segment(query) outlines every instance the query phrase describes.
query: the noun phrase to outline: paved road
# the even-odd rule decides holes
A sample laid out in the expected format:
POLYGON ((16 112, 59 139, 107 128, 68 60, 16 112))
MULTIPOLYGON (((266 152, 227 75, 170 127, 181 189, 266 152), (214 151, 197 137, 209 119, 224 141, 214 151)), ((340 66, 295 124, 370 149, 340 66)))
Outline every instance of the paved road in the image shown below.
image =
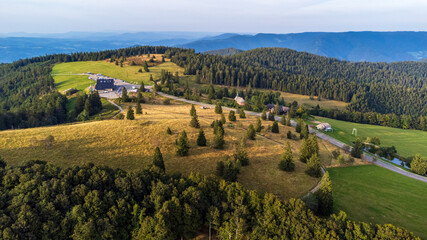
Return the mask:
MULTIPOLYGON (((389 163, 385 162, 380 159, 376 160, 371 156, 367 154, 363 154, 362 159, 369 161, 374 164, 392 171, 420 181, 427 182, 427 177, 424 177, 411 172, 406 171, 389 163)), ((314 129, 310 129, 310 133, 315 133, 320 138, 327 141, 336 146, 345 150, 351 149, 351 146, 341 142, 325 134, 314 129)), ((170 95, 160 92, 156 93, 161 96, 165 97, 179 101, 202 106, 209 108, 214 108, 215 105, 189 100, 182 98, 170 95)), ((262 114, 255 112, 249 111, 245 111, 245 113, 251 115, 255 116, 259 116, 262 114)), ((223 109, 232 111, 236 111, 236 109, 227 107, 223 107, 223 109)), ((296 127, 296 122, 291 119, 291 125, 296 127)), ((281 121, 281 117, 275 116, 276 121, 281 121)), ((151 92, 151 86, 147 86, 146 89, 151 92)), ((317 186, 313 190, 317 190, 317 186)))

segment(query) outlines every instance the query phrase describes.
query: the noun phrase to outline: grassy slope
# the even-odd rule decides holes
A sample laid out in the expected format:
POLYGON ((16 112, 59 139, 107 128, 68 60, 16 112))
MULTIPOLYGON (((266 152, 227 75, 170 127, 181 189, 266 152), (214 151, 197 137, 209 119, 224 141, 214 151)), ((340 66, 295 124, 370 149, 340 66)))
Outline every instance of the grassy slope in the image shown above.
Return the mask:
POLYGON ((395 146, 399 154, 406 157, 412 156, 419 152, 422 156, 427 156, 427 132, 416 130, 409 130, 394 128, 379 126, 364 124, 360 124, 318 117, 318 120, 327 122, 331 124, 335 132, 326 133, 343 142, 349 143, 357 138, 351 134, 354 127, 357 128, 358 137, 371 137, 375 136, 379 138, 382 146, 395 146))
POLYGON ((343 210, 353 219, 361 221, 371 222, 381 224, 390 223, 400 227, 404 227, 427 240, 427 229, 426 225, 427 207, 426 201, 427 197, 427 183, 412 179, 373 165, 368 166, 361 166, 341 168, 333 168, 329 169, 330 174, 333 184, 335 207, 336 210, 343 210))
MULTIPOLYGON (((138 71, 142 66, 135 66, 125 65, 124 67, 116 66, 115 64, 108 61, 83 61, 81 62, 76 62, 62 63, 58 64, 53 67, 52 74, 59 74, 82 73, 86 72, 99 73, 112 77, 118 78, 133 83, 139 83, 143 81, 146 84, 153 84, 149 80, 151 74, 155 80, 160 78, 160 74, 162 69, 166 70, 175 74, 178 71, 182 76, 183 69, 171 62, 166 62, 149 68, 150 72, 139 73, 138 71)), ((58 90, 62 91, 72 87, 77 88, 80 90, 86 88, 95 82, 90 80, 85 76, 64 76, 58 75, 53 77, 58 87, 58 90), (75 82, 79 81, 78 84, 75 82)))
MULTIPOLYGON (((215 150, 208 147, 196 147, 195 142, 198 130, 190 127, 189 105, 149 105, 143 105, 144 115, 137 115, 137 121, 121 120, 110 120, 18 130, 0 132, 0 154, 10 165, 20 165, 25 161, 33 159, 44 160, 63 166, 92 162, 96 164, 103 164, 128 170, 136 170, 142 168, 151 162, 154 147, 159 145, 164 156, 167 170, 171 172, 180 172, 186 174, 193 172, 199 172, 203 174, 214 174, 217 161, 234 153, 234 148, 240 137, 245 136, 247 126, 251 123, 255 123, 255 117, 240 119, 234 124, 225 126, 227 146, 225 150, 215 150), (190 156, 181 158, 175 156, 174 142, 182 128, 187 131, 191 144, 190 156), (55 136, 55 144, 47 149, 41 141, 49 135, 55 136), (173 130, 173 137, 166 134, 167 126, 173 130)), ((278 143, 286 143, 284 133, 292 128, 280 126, 281 134, 261 133, 272 140, 258 136, 256 141, 248 141, 248 149, 251 165, 243 168, 239 177, 239 181, 249 188, 274 193, 285 199, 299 196, 313 187, 318 180, 307 176, 304 172, 304 164, 296 160, 296 172, 290 173, 280 171, 276 168, 284 147, 278 143)), ((205 131, 208 141, 213 138, 212 130, 209 126, 214 119, 218 119, 219 115, 214 113, 213 109, 204 110, 197 108, 200 122, 205 131)), ((324 162, 330 162, 330 151, 334 148, 326 143, 321 142, 321 157, 324 162)), ((301 141, 290 141, 294 149, 300 148, 301 141)), ((271 125, 271 122, 264 122, 263 126, 271 125)), ((294 152, 295 160, 298 152, 294 152)))

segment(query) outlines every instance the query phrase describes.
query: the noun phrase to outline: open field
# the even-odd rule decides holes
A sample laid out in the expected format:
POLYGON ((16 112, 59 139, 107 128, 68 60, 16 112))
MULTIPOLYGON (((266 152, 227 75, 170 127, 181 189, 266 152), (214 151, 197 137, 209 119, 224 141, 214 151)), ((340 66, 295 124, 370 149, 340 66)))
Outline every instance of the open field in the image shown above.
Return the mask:
POLYGON ((74 88, 80 91, 82 91, 91 85, 95 85, 96 81, 88 79, 88 75, 57 75, 53 77, 56 85, 56 89, 61 92, 71 88, 74 88))
POLYGON ((427 227, 426 223, 427 209, 426 198, 427 200, 427 183, 412 179, 374 165, 367 166, 359 166, 329 169, 331 179, 333 184, 334 206, 335 210, 342 210, 346 212, 351 219, 382 224, 390 223, 408 229, 424 239, 427 239, 427 227))
MULTIPOLYGON (((226 155, 230 156, 234 153, 235 145, 241 137, 245 135, 247 126, 251 123, 255 123, 255 117, 249 116, 245 119, 239 119, 233 124, 226 123, 225 128, 226 149, 222 150, 216 150, 209 147, 197 147, 195 143, 197 137, 198 129, 189 127, 190 118, 189 113, 190 105, 185 105, 173 103, 173 105, 155 105, 147 104, 143 105, 144 115, 136 115, 136 120, 109 120, 18 130, 4 131, 0 132, 0 154, 8 164, 19 165, 28 160, 43 160, 63 166, 69 166, 88 162, 131 170, 141 169, 151 163, 153 151, 156 146, 160 147, 164 157, 167 171, 171 173, 178 172, 188 175, 192 172, 199 172, 203 174, 214 174, 217 161, 222 160, 226 155), (175 157, 174 143, 183 128, 187 131, 191 147, 189 157, 175 157), (54 136, 55 140, 52 146, 46 147, 43 140, 50 135, 54 136), (173 136, 165 134, 167 127, 172 128, 173 136)), ((264 192, 272 192, 284 199, 300 196, 316 185, 318 179, 307 176, 304 172, 305 165, 297 160, 298 151, 294 152, 296 167, 296 172, 288 173, 278 170, 277 166, 283 151, 282 143, 286 142, 285 133, 292 128, 280 125, 280 135, 265 131, 272 122, 263 122, 264 130, 256 140, 247 142, 251 165, 242 168, 238 181, 249 188, 264 192)), ((200 122, 209 142, 214 136, 209 124, 220 116, 211 109, 203 110, 197 107, 200 122)), ((326 164, 331 164, 331 156, 330 151, 336 148, 320 140, 320 154, 322 161, 326 164)), ((302 140, 290 140, 292 147, 296 150, 301 146, 302 140)), ((122 108, 127 109, 126 105, 122 108)))
POLYGON ((325 118, 317 117, 317 120, 330 123, 335 131, 327 133, 327 134, 345 143, 349 143, 357 138, 352 133, 353 128, 356 128, 358 136, 363 138, 376 136, 381 140, 381 146, 395 146, 399 155, 406 157, 413 156, 417 153, 419 153, 423 156, 427 156, 427 132, 418 130, 409 130, 394 128, 372 125, 364 124, 360 124, 349 122, 325 118))
MULTIPOLYGON (((286 103, 291 103, 289 102, 297 101, 299 105, 302 105, 308 108, 312 108, 318 105, 324 109, 337 109, 344 110, 348 104, 344 102, 340 101, 321 99, 321 101, 316 100, 317 98, 316 96, 313 100, 309 98, 311 96, 290 93, 284 92, 279 92, 284 99, 286 103)), ((200 84, 196 83, 194 76, 187 76, 180 79, 180 85, 183 86, 188 82, 190 88, 203 89, 207 89, 209 86, 209 84, 203 83, 200 84)), ((215 89, 218 89, 226 87, 230 89, 231 87, 226 86, 214 85, 215 89)), ((271 90, 258 89, 256 90, 263 91, 269 91, 271 90)), ((238 89, 244 90, 246 89, 242 87, 238 89)), ((278 92, 277 90, 272 92, 278 92)))
MULTIPOLYGON (((183 73, 183 69, 171 62, 167 62, 156 65, 149 68, 150 72, 137 72, 143 66, 135 66, 125 65, 121 67, 107 61, 83 61, 81 62, 72 62, 56 64, 52 70, 52 74, 76 74, 88 72, 96 73, 100 73, 107 76, 121 79, 133 83, 142 83, 152 85, 153 83, 149 81, 151 74, 154 80, 159 79, 160 75, 162 69, 173 73, 178 72, 181 76, 183 73)), ((78 76, 72 75, 68 76, 60 75, 54 75, 54 79, 59 91, 65 90, 71 87, 82 89, 86 88, 95 82, 88 79, 87 76, 78 76)))

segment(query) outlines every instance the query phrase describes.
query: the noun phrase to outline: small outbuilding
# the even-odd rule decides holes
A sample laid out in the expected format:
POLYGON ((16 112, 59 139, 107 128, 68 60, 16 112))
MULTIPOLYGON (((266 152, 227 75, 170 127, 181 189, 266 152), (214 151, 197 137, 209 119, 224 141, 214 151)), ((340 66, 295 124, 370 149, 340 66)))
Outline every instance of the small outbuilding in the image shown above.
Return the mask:
POLYGON ((115 87, 114 83, 114 79, 112 78, 98 78, 95 87, 96 90, 108 90, 113 91, 115 87))
POLYGON ((238 96, 238 93, 234 99, 238 105, 243 106, 245 105, 245 100, 241 97, 238 96))
POLYGON ((319 130, 328 131, 332 131, 332 127, 331 126, 329 123, 321 123, 319 124, 315 127, 319 130))

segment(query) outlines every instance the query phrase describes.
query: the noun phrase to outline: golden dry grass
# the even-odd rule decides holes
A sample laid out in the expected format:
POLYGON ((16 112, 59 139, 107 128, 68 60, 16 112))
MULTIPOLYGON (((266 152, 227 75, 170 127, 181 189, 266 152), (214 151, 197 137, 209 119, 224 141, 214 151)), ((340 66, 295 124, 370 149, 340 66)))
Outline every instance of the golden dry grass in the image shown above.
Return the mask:
MULTIPOLYGON (((198 130, 189 126, 190 118, 189 114, 190 106, 177 103, 170 105, 156 105, 148 104, 142 105, 144 114, 136 116, 136 120, 107 120, 29 129, 4 131, 0 132, 0 154, 9 165, 19 165, 29 160, 42 160, 54 163, 61 166, 69 166, 89 162, 132 171, 141 169, 151 163, 153 151, 156 146, 160 147, 164 157, 166 168, 169 173, 181 173, 187 175, 194 171, 205 175, 214 174, 217 162, 234 153, 235 146, 241 137, 245 136, 248 125, 256 121, 256 117, 250 116, 245 119, 239 119, 234 123, 226 122, 225 127, 225 134, 226 146, 224 150, 216 150, 209 147, 196 147, 196 141, 198 130), (186 130, 188 135, 191 147, 189 156, 183 157, 175 156, 175 141, 182 130, 186 130), (43 141, 49 135, 54 136, 55 140, 52 146, 46 147, 43 141), (167 126, 171 128, 173 135, 166 135, 167 126)), ((295 129, 285 126, 280 126, 280 134, 274 134, 266 131, 267 127, 271 122, 263 121, 264 130, 257 137, 255 141, 247 141, 247 150, 252 164, 242 168, 238 181, 248 188, 276 194, 283 199, 300 196, 316 185, 318 179, 307 176, 304 172, 305 165, 297 160, 298 150, 301 144, 301 140, 290 140, 294 151, 296 171, 292 173, 280 171, 277 166, 284 148, 282 144, 286 142, 285 133, 295 129)), ((220 115, 214 113, 213 109, 202 109, 196 107, 201 125, 209 142, 214 137, 210 125, 213 120, 219 119, 220 115)), ((321 141, 320 148, 322 161, 326 163, 331 160, 330 150, 331 146, 321 141)), ((229 112, 225 111, 226 117, 229 112)), ((122 108, 127 109, 126 105, 122 108)))

